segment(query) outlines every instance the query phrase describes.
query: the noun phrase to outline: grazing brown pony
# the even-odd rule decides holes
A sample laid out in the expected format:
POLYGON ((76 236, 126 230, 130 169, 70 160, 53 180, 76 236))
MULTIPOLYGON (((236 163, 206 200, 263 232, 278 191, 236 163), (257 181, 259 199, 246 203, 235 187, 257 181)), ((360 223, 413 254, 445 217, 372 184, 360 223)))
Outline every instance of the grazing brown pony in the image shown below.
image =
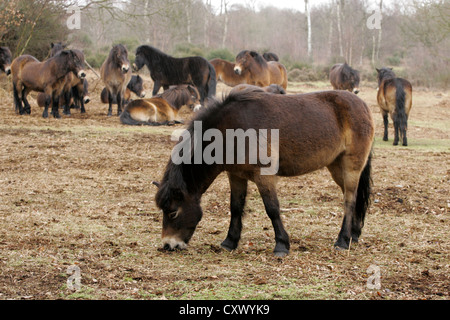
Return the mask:
POLYGON ((389 114, 394 124, 394 131, 395 133, 393 145, 398 145, 400 138, 402 138, 402 145, 407 147, 407 123, 412 105, 412 86, 409 81, 401 78, 397 78, 391 68, 382 68, 380 69, 376 69, 378 73, 378 86, 377 100, 383 117, 384 127, 384 133, 383 140, 388 142, 388 114, 389 114))
POLYGON ((29 55, 24 55, 19 57, 14 60, 11 66, 11 70, 13 79, 13 85, 15 108, 22 116, 24 113, 31 114, 31 108, 26 97, 31 91, 44 92, 48 97, 45 102, 45 108, 43 114, 43 118, 48 118, 48 107, 52 103, 52 113, 55 118, 60 118, 59 111, 59 103, 66 81, 66 77, 70 72, 76 74, 79 79, 85 79, 86 75, 84 68, 84 56, 82 52, 77 50, 64 50, 55 56, 43 62, 38 61, 37 59, 29 55), (25 107, 21 104, 25 103, 25 107))
POLYGON ((149 99, 145 99, 135 100, 128 104, 120 118, 122 124, 129 125, 160 125, 178 123, 183 123, 178 117, 178 114, 181 108, 186 105, 192 110, 194 110, 201 107, 200 100, 200 95, 196 87, 189 85, 180 85, 178 86, 174 86, 167 90, 163 93, 149 99))
MULTIPOLYGON (((138 96, 139 98, 143 98, 145 97, 144 84, 142 77, 138 75, 133 75, 129 83, 125 92, 124 99, 125 104, 128 104, 130 101, 132 92, 138 96)), ((108 92, 106 88, 104 88, 101 93, 101 99, 102 103, 107 104, 109 104, 109 96, 108 92)), ((113 104, 117 104, 115 97, 113 97, 113 104)))
POLYGON ((249 90, 232 93, 222 102, 217 102, 200 112, 182 135, 171 156, 161 183, 154 182, 159 188, 155 198, 157 206, 163 211, 162 236, 165 250, 182 249, 186 247, 202 217, 201 198, 220 173, 227 171, 231 188, 231 221, 227 237, 221 246, 227 250, 236 250, 241 234, 243 213, 249 180, 256 184, 274 228, 276 241, 275 254, 280 257, 289 253, 289 237, 283 226, 276 189, 277 177, 291 177, 306 174, 326 167, 344 194, 344 217, 342 227, 335 246, 347 250, 351 242, 357 242, 361 233, 371 193, 371 153, 374 135, 374 126, 371 112, 365 102, 353 94, 343 91, 328 91, 297 95, 277 95, 249 90))
POLYGON ((214 68, 216 72, 217 81, 221 81, 228 86, 233 87, 238 85, 247 83, 247 76, 248 70, 243 71, 240 75, 235 73, 234 68, 235 68, 235 64, 231 62, 221 59, 217 58, 209 61, 214 68))
POLYGON ((100 71, 102 79, 109 95, 108 99, 109 103, 108 116, 112 116, 112 105, 114 101, 117 101, 118 107, 118 117, 122 112, 122 107, 124 104, 124 99, 127 86, 131 79, 132 75, 131 66, 128 57, 128 52, 125 46, 120 44, 114 46, 111 50, 109 56, 103 64, 100 71))
POLYGON ((7 47, 0 47, 0 71, 5 73, 6 75, 10 75, 11 73, 11 69, 12 55, 10 49, 7 47))
POLYGON ((265 87, 261 87, 250 85, 245 84, 241 84, 233 88, 230 92, 231 95, 231 93, 235 93, 241 91, 248 90, 260 92, 265 92, 275 94, 287 94, 286 92, 281 86, 273 84, 269 86, 265 87))
POLYGON ((248 84, 264 87, 268 86, 272 84, 277 84, 281 86, 286 90, 288 82, 286 68, 281 63, 274 61, 266 61, 258 52, 245 50, 238 54, 236 58, 235 73, 239 75, 243 74, 244 71, 248 71, 246 78, 248 84))
POLYGON ((330 73, 329 78, 334 90, 347 90, 356 94, 360 93, 359 92, 360 75, 358 71, 352 68, 346 63, 342 64, 337 64, 332 67, 330 73))

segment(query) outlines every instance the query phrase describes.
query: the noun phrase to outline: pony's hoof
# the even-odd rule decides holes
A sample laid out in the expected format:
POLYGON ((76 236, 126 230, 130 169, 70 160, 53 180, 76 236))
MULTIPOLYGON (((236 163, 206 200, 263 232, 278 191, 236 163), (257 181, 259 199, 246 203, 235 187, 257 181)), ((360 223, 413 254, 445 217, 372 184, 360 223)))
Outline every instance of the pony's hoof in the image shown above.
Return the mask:
POLYGON ((221 247, 227 251, 230 252, 234 251, 237 247, 237 245, 232 244, 232 242, 228 240, 226 240, 221 243, 221 247))
POLYGON ((289 253, 289 251, 285 252, 287 251, 276 251, 275 253, 274 251, 274 256, 279 258, 283 258, 287 256, 289 253))

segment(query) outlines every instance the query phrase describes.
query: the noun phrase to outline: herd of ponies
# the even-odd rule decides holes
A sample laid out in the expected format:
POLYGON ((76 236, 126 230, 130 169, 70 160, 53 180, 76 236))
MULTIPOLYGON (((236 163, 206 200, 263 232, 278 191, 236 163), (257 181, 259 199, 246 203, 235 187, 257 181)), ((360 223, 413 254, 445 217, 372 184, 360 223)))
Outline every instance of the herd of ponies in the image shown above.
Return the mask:
MULTIPOLYGON (((330 70, 329 78, 334 90, 300 94, 287 94, 288 81, 287 70, 274 52, 261 54, 253 50, 244 50, 238 53, 234 63, 219 59, 209 61, 202 57, 175 58, 147 44, 137 47, 134 64, 130 63, 126 47, 120 44, 113 46, 99 72, 104 88, 100 96, 101 102, 108 105, 108 116, 113 116, 113 106, 117 104, 117 115, 122 123, 128 125, 170 125, 183 122, 179 115, 180 107, 187 106, 197 113, 194 119, 203 123, 203 131, 214 129, 225 136, 229 129, 262 131, 279 130, 279 148, 270 147, 270 164, 277 169, 273 175, 264 175, 260 169, 269 164, 260 162, 240 164, 222 162, 193 164, 189 161, 177 165, 170 159, 161 181, 153 183, 158 187, 155 202, 163 213, 162 237, 165 250, 185 249, 203 215, 200 203, 201 197, 221 172, 227 171, 231 190, 231 219, 228 234, 221 246, 228 251, 236 249, 241 236, 243 211, 246 199, 248 180, 256 184, 275 232, 275 255, 284 256, 290 252, 289 237, 281 221, 276 188, 277 176, 287 177, 302 175, 326 167, 344 195, 344 219, 334 247, 346 250, 360 238, 371 191, 371 164, 374 133, 372 114, 366 103, 358 97, 360 78, 359 72, 346 63, 334 65, 330 70), (143 78, 132 73, 141 70, 146 65, 154 84, 152 97, 145 98, 143 78), (220 101, 215 98, 218 80, 234 89, 220 101), (132 99, 133 92, 138 99, 132 99)), ((68 49, 60 43, 52 44, 49 58, 42 62, 30 55, 22 55, 13 60, 10 49, 0 46, 0 71, 11 77, 13 86, 14 108, 18 115, 31 114, 31 108, 27 97, 31 91, 39 92, 37 102, 44 109, 42 117, 49 118, 49 107, 54 118, 60 118, 60 109, 68 116, 74 107, 85 113, 85 104, 90 101, 85 58, 82 50, 68 49)), ((388 115, 393 120, 395 133, 394 144, 407 145, 407 122, 412 103, 412 86, 407 80, 397 77, 390 67, 377 69, 378 77, 377 100, 382 114, 385 129, 383 139, 388 141, 388 115)), ((234 153, 238 152, 235 145, 233 150, 222 150, 225 159, 234 159, 234 153), (225 152, 234 152, 230 157, 225 152)), ((193 134, 195 127, 193 120, 187 127, 187 132, 193 134)))

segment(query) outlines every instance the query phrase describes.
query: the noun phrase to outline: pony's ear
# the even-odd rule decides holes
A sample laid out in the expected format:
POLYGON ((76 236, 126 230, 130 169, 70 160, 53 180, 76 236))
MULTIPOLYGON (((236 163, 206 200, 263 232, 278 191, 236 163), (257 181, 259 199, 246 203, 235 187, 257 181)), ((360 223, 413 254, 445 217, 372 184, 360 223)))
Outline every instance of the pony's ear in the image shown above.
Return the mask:
POLYGON ((391 70, 393 70, 393 68, 388 68, 391 70))
POLYGON ((160 182, 154 181, 152 181, 152 184, 156 186, 158 188, 162 187, 161 186, 160 182))
POLYGON ((256 51, 250 51, 250 55, 255 58, 256 57, 259 55, 256 51))
POLYGON ((377 68, 376 67, 376 70, 379 74, 381 70, 377 68))
POLYGON ((193 86, 192 85, 188 85, 187 88, 191 94, 193 94, 197 95, 196 88, 193 86))
POLYGON ((52 41, 51 46, 52 50, 53 49, 55 45, 52 41))

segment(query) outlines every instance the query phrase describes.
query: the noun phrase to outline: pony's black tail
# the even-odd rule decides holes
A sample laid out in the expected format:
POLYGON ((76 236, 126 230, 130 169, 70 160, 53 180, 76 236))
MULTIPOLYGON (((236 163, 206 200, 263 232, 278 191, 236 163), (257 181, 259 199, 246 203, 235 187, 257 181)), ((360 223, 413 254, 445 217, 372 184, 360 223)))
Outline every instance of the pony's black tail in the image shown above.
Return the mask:
POLYGON ((160 126, 164 125, 164 123, 148 122, 142 121, 138 121, 132 118, 130 112, 126 109, 121 113, 120 118, 120 120, 122 124, 127 125, 140 126, 144 125, 149 126, 160 126))
POLYGON ((209 71, 210 75, 208 83, 208 98, 212 98, 216 96, 217 81, 217 77, 216 72, 214 66, 210 63, 208 62, 209 71))
POLYGON ((399 135, 400 139, 404 139, 406 135, 407 125, 407 117, 405 109, 405 104, 406 94, 401 79, 395 79, 396 91, 396 111, 394 114, 394 120, 393 118, 394 124, 398 126, 399 131, 399 135))
POLYGON ((366 213, 370 205, 370 198, 372 190, 372 181, 371 172, 373 151, 372 150, 369 156, 365 167, 360 177, 357 193, 357 197, 355 207, 356 217, 357 221, 360 225, 361 229, 364 225, 364 222, 366 213))

